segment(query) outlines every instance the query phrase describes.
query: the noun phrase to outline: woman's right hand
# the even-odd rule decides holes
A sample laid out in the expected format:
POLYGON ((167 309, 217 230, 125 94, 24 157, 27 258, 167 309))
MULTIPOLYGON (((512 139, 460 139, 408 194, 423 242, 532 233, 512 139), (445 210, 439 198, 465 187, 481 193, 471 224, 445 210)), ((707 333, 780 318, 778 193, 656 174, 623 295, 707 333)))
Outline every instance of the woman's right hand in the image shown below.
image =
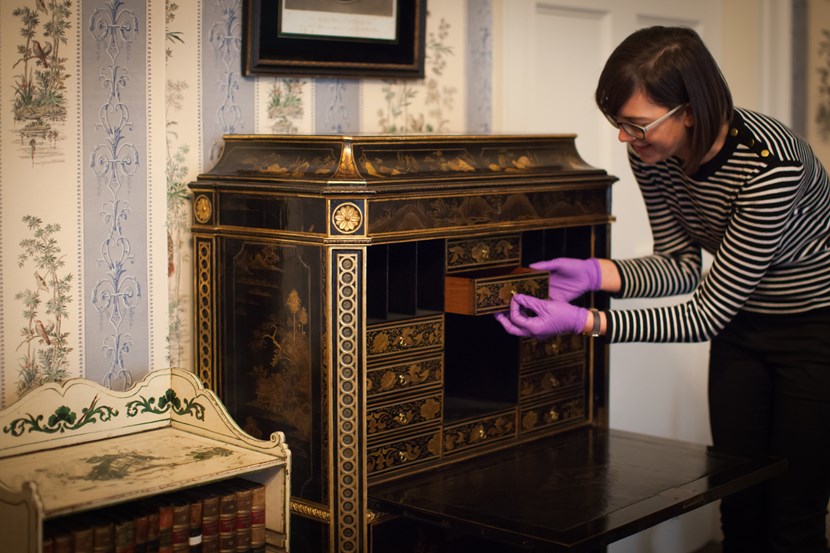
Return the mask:
POLYGON ((600 290, 602 285, 602 275, 599 260, 595 258, 581 259, 561 257, 546 261, 537 262, 529 265, 531 269, 549 272, 549 298, 553 300, 569 302, 586 293, 600 290))

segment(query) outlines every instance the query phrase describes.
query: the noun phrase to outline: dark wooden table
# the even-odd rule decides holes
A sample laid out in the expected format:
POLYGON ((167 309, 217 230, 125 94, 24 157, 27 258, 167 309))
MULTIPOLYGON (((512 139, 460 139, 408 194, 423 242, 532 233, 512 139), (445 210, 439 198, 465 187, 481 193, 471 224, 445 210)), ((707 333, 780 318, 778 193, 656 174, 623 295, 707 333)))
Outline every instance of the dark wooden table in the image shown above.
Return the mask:
POLYGON ((786 467, 784 460, 750 459, 724 454, 705 446, 614 430, 585 428, 440 469, 370 488, 370 504, 373 508, 438 525, 506 544, 537 551, 570 552, 602 551, 608 544, 782 473, 786 467))

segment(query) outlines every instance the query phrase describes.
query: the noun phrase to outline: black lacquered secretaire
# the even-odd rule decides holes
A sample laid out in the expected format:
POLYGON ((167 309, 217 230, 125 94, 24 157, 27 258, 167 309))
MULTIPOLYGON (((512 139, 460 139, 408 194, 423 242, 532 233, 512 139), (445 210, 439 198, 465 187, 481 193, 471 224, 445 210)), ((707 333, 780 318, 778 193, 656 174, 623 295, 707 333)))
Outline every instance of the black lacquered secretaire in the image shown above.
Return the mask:
MULTIPOLYGON (((239 426, 257 438, 284 431, 291 451, 291 546, 296 552, 597 551, 611 542, 779 473, 784 463, 731 457, 706 447, 608 430, 608 346, 578 335, 539 341, 508 336, 493 317, 518 292, 545 297, 548 274, 527 268, 535 260, 609 255, 612 176, 582 161, 572 135, 488 136, 225 136, 223 153, 215 167, 190 184, 194 195, 195 353, 197 375, 218 393, 239 426)), ((608 298, 598 293, 578 300, 585 306, 607 307, 608 298)))

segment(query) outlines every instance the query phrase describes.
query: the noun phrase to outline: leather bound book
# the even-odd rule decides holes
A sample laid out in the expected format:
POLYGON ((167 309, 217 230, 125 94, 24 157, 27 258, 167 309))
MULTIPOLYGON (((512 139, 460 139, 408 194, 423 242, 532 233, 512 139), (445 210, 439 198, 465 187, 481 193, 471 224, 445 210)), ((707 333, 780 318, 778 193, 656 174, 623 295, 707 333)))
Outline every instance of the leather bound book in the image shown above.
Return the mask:
POLYGON ((252 496, 252 489, 240 481, 240 479, 234 479, 229 484, 235 490, 237 511, 236 522, 236 553, 249 553, 251 548, 251 518, 252 496))
MULTIPOLYGON (((250 523, 243 519, 241 524, 250 526, 250 538, 248 548, 244 549, 240 549, 238 542, 236 550, 240 552, 247 551, 254 553, 264 553, 265 549, 265 502, 266 498, 264 485, 242 478, 233 479, 231 483, 239 489, 237 493, 237 507, 239 512, 241 503, 244 500, 246 506, 241 508, 243 511, 250 503, 250 517, 249 515, 250 523), (250 494, 250 499, 247 498, 248 494, 250 494)), ((236 520, 240 521, 239 515, 236 520)))
POLYGON ((202 501, 202 553, 218 553, 219 549, 219 510, 220 492, 215 486, 209 485, 202 489, 203 496, 202 501))
POLYGON ((172 549, 173 553, 185 553, 189 551, 190 528, 190 500, 185 494, 174 494, 173 499, 172 534, 172 549))
POLYGON ((266 543, 266 528, 265 524, 266 502, 266 489, 264 485, 260 484, 252 483, 251 532, 251 549, 252 553, 265 553, 266 543))
POLYGON ((236 522, 237 512, 236 495, 235 490, 226 486, 221 486, 221 495, 219 501, 219 553, 236 553, 236 522))
MULTIPOLYGON (((146 536, 144 550, 147 553, 159 553, 160 543, 159 539, 160 523, 160 509, 162 502, 156 497, 151 497, 139 501, 138 505, 140 516, 146 515, 146 536)), ((137 532, 139 531, 140 523, 138 523, 137 532)), ((139 546, 137 545, 137 551, 139 546)))
POLYGON ((114 553, 115 549, 115 526, 113 520, 101 516, 94 522, 93 529, 93 553, 114 553))
POLYGON ((205 494, 205 486, 193 489, 187 490, 182 492, 189 502, 189 526, 188 549, 189 553, 202 553, 203 533, 203 506, 205 494))
POLYGON ((123 509, 119 508, 114 510, 111 514, 113 519, 114 529, 115 553, 135 553, 135 526, 134 515, 125 509, 132 511, 132 505, 123 509))
POLYGON ((137 504, 137 513, 134 520, 135 522, 135 553, 147 553, 149 525, 149 513, 144 505, 141 504, 137 504))
POLYGON ((77 520, 78 527, 72 530, 73 542, 73 553, 93 553, 94 543, 94 528, 88 525, 84 525, 82 521, 77 520))
POLYGON ((173 553, 173 517, 174 507, 171 496, 165 496, 159 504, 159 520, 158 543, 159 541, 158 553, 173 553))

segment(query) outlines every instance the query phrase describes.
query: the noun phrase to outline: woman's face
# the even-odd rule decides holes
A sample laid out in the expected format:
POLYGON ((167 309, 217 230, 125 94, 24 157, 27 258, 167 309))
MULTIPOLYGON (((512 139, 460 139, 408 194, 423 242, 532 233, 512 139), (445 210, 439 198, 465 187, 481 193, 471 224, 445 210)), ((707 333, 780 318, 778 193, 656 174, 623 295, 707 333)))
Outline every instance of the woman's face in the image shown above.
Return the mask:
MULTIPOLYGON (((693 125, 693 118, 684 107, 652 127, 646 132, 645 138, 641 139, 633 137, 622 128, 618 128, 618 139, 632 148, 645 163, 652 164, 676 156, 685 161, 689 146, 687 129, 693 125)), ((654 103, 641 91, 636 91, 620 109, 616 116, 616 121, 632 123, 644 127, 657 120, 668 113, 674 106, 665 107, 654 103)))

